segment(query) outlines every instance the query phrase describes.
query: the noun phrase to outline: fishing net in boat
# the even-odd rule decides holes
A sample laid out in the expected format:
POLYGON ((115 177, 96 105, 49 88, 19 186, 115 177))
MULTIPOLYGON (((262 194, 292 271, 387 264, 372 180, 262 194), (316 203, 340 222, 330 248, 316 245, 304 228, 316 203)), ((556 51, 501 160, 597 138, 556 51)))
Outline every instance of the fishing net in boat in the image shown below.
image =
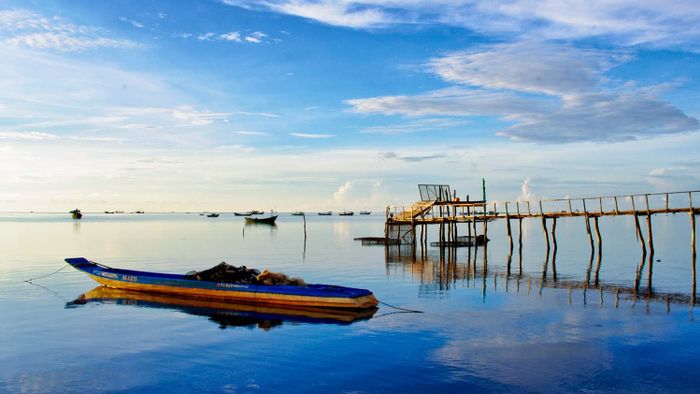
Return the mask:
POLYGON ((185 274, 188 279, 217 282, 256 284, 257 282, 257 277, 260 273, 259 270, 247 268, 246 266, 237 267, 223 262, 207 270, 185 274))
POLYGON ((237 267, 223 262, 218 265, 203 271, 189 273, 185 275, 188 279, 205 281, 231 283, 267 285, 281 285, 302 286, 306 285, 303 279, 299 278, 290 278, 283 273, 277 272, 271 272, 266 269, 261 273, 259 270, 250 268, 243 266, 237 267))

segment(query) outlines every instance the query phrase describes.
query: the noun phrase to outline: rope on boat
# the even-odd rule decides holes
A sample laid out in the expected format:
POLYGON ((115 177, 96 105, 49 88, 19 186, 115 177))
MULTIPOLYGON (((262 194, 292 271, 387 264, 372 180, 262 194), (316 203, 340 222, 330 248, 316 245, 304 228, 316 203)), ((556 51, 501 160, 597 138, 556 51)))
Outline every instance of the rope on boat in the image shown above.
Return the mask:
POLYGON ((67 263, 66 265, 59 269, 49 274, 33 278, 28 279, 23 282, 31 283, 35 280, 45 278, 53 275, 69 267, 69 266, 67 263))
POLYGON ((381 304, 394 309, 406 312, 415 313, 424 313, 424 311, 407 309, 408 308, 403 308, 391 305, 382 301, 377 301, 381 304))

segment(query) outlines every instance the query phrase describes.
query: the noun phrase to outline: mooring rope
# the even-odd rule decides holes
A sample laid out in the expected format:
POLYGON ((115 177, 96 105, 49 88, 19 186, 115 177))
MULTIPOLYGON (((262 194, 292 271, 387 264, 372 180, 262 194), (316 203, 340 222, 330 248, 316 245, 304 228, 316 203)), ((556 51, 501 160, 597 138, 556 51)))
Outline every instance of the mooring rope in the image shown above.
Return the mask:
POLYGON ((69 267, 69 265, 66 265, 61 268, 49 274, 33 278, 28 279, 23 282, 31 283, 35 280, 45 278, 53 275, 69 267))
POLYGON ((417 310, 413 310, 405 308, 403 308, 391 305, 382 301, 377 301, 381 304, 394 309, 407 312, 414 313, 424 313, 423 311, 417 310))

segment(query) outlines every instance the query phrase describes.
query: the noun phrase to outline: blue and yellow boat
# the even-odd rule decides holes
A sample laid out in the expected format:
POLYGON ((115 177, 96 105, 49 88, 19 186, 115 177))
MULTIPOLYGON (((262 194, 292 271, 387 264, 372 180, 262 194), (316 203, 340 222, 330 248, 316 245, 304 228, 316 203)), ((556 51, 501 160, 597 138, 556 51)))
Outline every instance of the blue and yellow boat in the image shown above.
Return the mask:
POLYGON ((251 303, 263 305, 355 309, 373 308, 379 304, 377 300, 370 290, 331 285, 317 284, 308 284, 303 286, 273 285, 201 281, 183 275, 130 270, 113 268, 91 261, 83 257, 64 259, 68 264, 85 273, 100 284, 117 289, 148 292, 209 299, 251 303))

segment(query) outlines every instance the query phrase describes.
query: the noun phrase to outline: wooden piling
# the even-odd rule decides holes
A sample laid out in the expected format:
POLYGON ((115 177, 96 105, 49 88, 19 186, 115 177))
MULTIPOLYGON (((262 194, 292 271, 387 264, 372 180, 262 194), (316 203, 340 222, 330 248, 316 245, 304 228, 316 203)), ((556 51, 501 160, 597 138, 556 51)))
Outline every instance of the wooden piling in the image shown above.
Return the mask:
POLYGON ((548 233, 547 231, 546 218, 543 211, 542 203, 540 200, 539 206, 540 208, 541 220, 543 228, 544 235, 546 243, 546 252, 548 256, 550 249, 550 243, 548 233))
POLYGON ((688 193, 689 201, 689 209, 691 229, 691 258, 692 280, 691 305, 694 306, 696 297, 696 235, 695 216, 693 204, 692 199, 692 193, 690 192, 688 193))
POLYGON ((506 201, 505 206, 506 224, 507 238, 508 236, 509 246, 509 255, 512 254, 513 248, 513 242, 511 230, 510 220, 508 208, 508 204, 506 201))
POLYGON ((520 216, 518 219, 518 225, 519 229, 518 233, 519 249, 519 275, 522 275, 522 231, 523 233, 522 224, 522 219, 520 216))
POLYGON ((649 253, 653 258, 654 252, 653 238, 652 231, 652 227, 651 214, 649 206, 648 195, 645 195, 645 196, 647 215, 646 221, 647 221, 648 237, 649 253))
POLYGON ((552 225, 551 234, 553 246, 552 259, 552 276, 554 281, 557 281, 556 264, 557 244, 555 232, 556 228, 556 224, 557 218, 555 217, 553 218, 552 219, 552 225))
POLYGON ((602 256, 602 238, 600 234, 598 223, 598 217, 594 215, 593 219, 594 223, 594 228, 596 235, 598 246, 597 260, 595 273, 594 278, 594 286, 598 287, 599 283, 599 273, 601 268, 602 256))
POLYGON ((641 246, 642 250, 642 255, 646 257, 646 248, 642 234, 638 216, 634 200, 634 196, 630 196, 631 200, 634 219, 635 224, 636 234, 641 246))

